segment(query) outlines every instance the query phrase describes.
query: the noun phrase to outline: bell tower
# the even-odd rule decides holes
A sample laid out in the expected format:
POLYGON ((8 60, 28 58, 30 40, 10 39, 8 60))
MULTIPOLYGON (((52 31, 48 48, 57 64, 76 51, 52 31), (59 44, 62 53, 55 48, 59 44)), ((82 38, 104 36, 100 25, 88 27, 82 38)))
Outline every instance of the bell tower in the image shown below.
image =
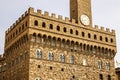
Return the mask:
POLYGON ((87 26, 92 27, 92 18, 91 5, 91 0, 70 0, 70 19, 75 19, 77 23, 83 26, 87 26))

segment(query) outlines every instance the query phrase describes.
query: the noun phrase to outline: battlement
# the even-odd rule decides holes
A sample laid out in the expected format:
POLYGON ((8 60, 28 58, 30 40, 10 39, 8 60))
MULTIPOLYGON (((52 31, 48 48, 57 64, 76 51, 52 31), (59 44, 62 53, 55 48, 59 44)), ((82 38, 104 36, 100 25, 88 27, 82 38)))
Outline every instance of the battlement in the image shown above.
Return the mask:
MULTIPOLYGON (((34 15, 42 17, 51 19, 59 21, 66 23, 73 24, 74 25, 78 25, 79 27, 79 24, 77 24, 75 19, 71 19, 71 20, 67 17, 66 16, 63 20, 63 16, 59 15, 57 17, 55 13, 52 13, 50 16, 49 12, 45 11, 43 14, 41 9, 40 11, 39 9, 35 11, 37 12, 35 12, 34 8, 31 7, 27 10, 29 11, 26 11, 22 16, 21 14, 21 18, 20 16, 18 20, 16 20, 16 21, 12 26, 11 25, 9 29, 8 27, 8 31, 7 29, 6 34, 10 31, 21 21, 22 21, 22 20, 27 14, 34 15)), ((98 25, 94 25, 96 26, 91 28, 92 27, 86 27, 84 28, 89 28, 95 30, 106 33, 113 35, 115 35, 115 30, 111 30, 111 32, 109 28, 104 29, 106 28, 102 27, 99 28, 98 25)))
POLYGON ((8 28, 8 31, 7 29, 5 33, 8 34, 11 30, 15 28, 19 22, 21 22, 24 17, 25 19, 25 17, 28 13, 28 11, 25 12, 25 13, 20 16, 22 17, 17 18, 19 19, 14 22, 16 23, 14 23, 9 27, 11 28, 8 28))
POLYGON ((112 34, 115 35, 115 30, 112 29, 111 31, 109 28, 106 28, 102 26, 95 25, 94 28, 95 29, 98 31, 99 31, 112 34))

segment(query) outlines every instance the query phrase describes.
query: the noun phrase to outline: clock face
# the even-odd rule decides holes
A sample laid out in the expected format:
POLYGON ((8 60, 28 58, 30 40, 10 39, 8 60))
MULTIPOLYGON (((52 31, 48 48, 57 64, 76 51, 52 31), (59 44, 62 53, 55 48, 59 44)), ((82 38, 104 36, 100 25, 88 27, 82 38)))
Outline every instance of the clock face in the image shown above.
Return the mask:
POLYGON ((81 15, 80 18, 82 24, 86 26, 88 26, 90 24, 90 20, 88 16, 86 15, 81 15))

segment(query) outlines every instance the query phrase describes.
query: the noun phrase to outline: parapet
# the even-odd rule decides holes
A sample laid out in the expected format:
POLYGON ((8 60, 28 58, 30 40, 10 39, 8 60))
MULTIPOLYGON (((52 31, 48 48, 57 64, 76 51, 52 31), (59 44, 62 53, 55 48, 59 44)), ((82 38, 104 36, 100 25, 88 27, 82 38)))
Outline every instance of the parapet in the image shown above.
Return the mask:
POLYGON ((100 26, 96 25, 94 27, 95 30, 103 32, 110 34, 115 35, 115 30, 112 29, 111 32, 109 28, 106 28, 102 26, 98 27, 100 26))
POLYGON ((16 23, 12 23, 14 24, 9 27, 11 28, 7 28, 9 29, 4 32, 7 34, 12 30, 12 29, 16 27, 18 23, 22 21, 23 17, 24 19, 25 17, 28 13, 28 11, 25 12, 25 13, 20 16, 22 17, 17 18, 19 19, 14 22, 16 23))
POLYGON ((76 25, 75 21, 76 22, 75 20, 71 20, 67 17, 66 16, 64 20, 63 17, 64 16, 58 15, 57 17, 55 13, 50 14, 50 13, 46 11, 42 14, 42 10, 37 10, 37 12, 35 12, 34 8, 30 7, 28 10, 28 13, 32 15, 40 16, 41 17, 48 18, 61 21, 69 23, 73 23, 71 24, 75 23, 76 25))
MULTIPOLYGON (((22 20, 27 14, 34 15, 40 17, 48 18, 51 19, 59 21, 66 23, 67 23, 71 24, 76 25, 76 23, 75 19, 71 19, 71 20, 67 17, 66 16, 64 20, 63 17, 64 16, 58 15, 57 17, 55 13, 52 13, 50 16, 49 12, 45 11, 43 14, 41 9, 40 11, 39 9, 35 11, 37 12, 35 12, 34 8, 30 7, 28 10, 28 12, 27 10, 24 14, 20 15, 22 16, 17 19, 19 20, 15 20, 17 21, 11 26, 10 27, 9 29, 8 27, 8 31, 7 29, 6 34, 11 31, 14 27, 16 27, 17 24, 22 21, 22 20)), ((113 35, 115 35, 115 30, 111 30, 111 32, 109 28, 100 27, 100 29, 98 25, 95 25, 94 29, 93 27, 92 29, 100 31, 106 33, 113 35)), ((78 23, 78 25, 79 25, 79 24, 78 23)))

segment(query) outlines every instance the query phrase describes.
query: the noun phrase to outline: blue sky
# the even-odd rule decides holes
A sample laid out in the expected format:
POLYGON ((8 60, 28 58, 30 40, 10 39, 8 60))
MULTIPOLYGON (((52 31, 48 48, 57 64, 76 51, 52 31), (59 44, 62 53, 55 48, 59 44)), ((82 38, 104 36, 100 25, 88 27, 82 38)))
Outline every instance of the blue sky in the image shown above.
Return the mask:
MULTIPOLYGON (((0 53, 3 53, 4 47, 4 33, 18 18, 19 17, 30 7, 34 7, 36 9, 40 9, 44 11, 47 11, 51 13, 56 13, 58 15, 63 15, 65 17, 69 17, 69 0, 1 0, 0 3, 0 19, 1 17, 0 22, 0 42, 1 40, 0 49, 0 53)), ((120 0, 92 0, 92 14, 93 24, 96 25, 96 24, 100 26, 108 27, 109 28, 114 29, 116 30, 117 46, 117 50, 118 48, 117 54, 115 60, 116 58, 119 62, 120 60, 120 33, 119 35, 120 27, 120 0)))

